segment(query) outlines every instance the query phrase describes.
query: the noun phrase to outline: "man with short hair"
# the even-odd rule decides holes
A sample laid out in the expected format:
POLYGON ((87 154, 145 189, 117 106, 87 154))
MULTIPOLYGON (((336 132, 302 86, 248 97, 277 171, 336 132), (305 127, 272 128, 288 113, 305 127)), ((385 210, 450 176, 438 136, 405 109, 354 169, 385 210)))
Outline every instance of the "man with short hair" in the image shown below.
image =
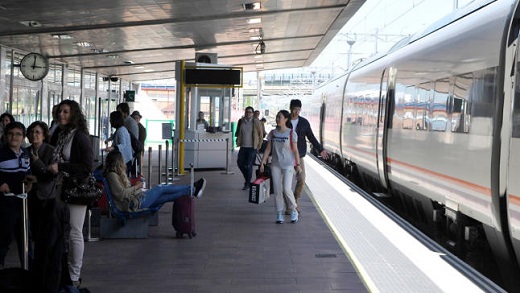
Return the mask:
MULTIPOLYGON (((138 140, 140 139, 139 134, 139 130, 138 123, 130 115, 130 109, 128 103, 124 102, 117 105, 116 110, 123 114, 124 121, 124 125, 128 132, 132 135, 138 140)), ((133 157, 130 170, 128 170, 129 174, 133 177, 138 175, 137 164, 137 157, 139 157, 139 154, 133 154, 133 157)))
POLYGON ((301 213, 301 209, 298 204, 298 200, 300 197, 305 185, 305 167, 304 160, 307 150, 307 146, 306 137, 313 146, 324 159, 328 159, 328 154, 317 140, 314 135, 309 122, 303 117, 299 116, 302 104, 299 99, 294 99, 290 101, 291 122, 298 137, 297 145, 300 158, 301 172, 296 174, 296 178, 297 182, 294 194, 297 205, 298 212, 301 213))
POLYGON ((124 123, 124 125, 130 133, 132 133, 135 137, 135 138, 139 139, 139 128, 137 123, 130 115, 130 109, 128 103, 124 102, 117 105, 116 110, 123 113, 124 123))
POLYGON ((139 133, 138 139, 141 145, 141 147, 143 151, 138 155, 136 155, 137 159, 137 163, 139 167, 139 174, 142 174, 142 164, 144 153, 145 147, 144 149, 145 142, 147 135, 147 131, 145 127, 139 122, 142 118, 142 116, 139 111, 133 111, 131 115, 132 118, 136 121, 138 125, 139 133))
POLYGON ((235 134, 237 138, 236 142, 238 147, 240 148, 237 158, 237 164, 245 180, 242 190, 247 190, 250 188, 253 169, 253 164, 258 150, 261 148, 263 140, 263 134, 260 120, 253 117, 254 108, 248 105, 245 110, 245 115, 237 122, 237 130, 235 134))
MULTIPOLYGON (((4 133, 6 140, 6 144, 0 147, 0 268, 3 268, 5 259, 11 243, 16 238, 21 263, 23 263, 22 254, 23 242, 22 231, 21 227, 23 222, 22 215, 22 201, 13 195, 21 194, 24 191, 23 186, 26 176, 30 171, 30 155, 28 151, 22 147, 26 134, 25 126, 19 122, 11 122, 5 126, 4 133)), ((26 193, 31 190, 25 190, 26 193)))

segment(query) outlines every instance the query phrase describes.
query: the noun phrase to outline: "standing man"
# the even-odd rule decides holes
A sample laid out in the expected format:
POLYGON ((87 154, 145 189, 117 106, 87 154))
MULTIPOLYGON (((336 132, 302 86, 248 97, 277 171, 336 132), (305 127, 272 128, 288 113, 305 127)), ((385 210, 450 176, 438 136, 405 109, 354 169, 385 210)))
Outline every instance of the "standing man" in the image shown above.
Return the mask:
POLYGON ((0 267, 3 268, 5 259, 11 242, 16 239, 20 261, 23 267, 23 233, 22 225, 23 221, 22 216, 22 201, 13 195, 21 194, 23 190, 22 186, 24 183, 26 176, 30 171, 30 156, 28 152, 22 145, 26 135, 25 126, 19 122, 11 122, 5 126, 4 133, 6 140, 6 144, 0 147, 0 267))
POLYGON ((296 174, 296 187, 294 193, 298 212, 301 213, 301 209, 298 202, 305 185, 305 179, 306 177, 304 160, 307 150, 307 146, 306 137, 324 159, 328 159, 328 154, 317 140, 314 135, 309 122, 303 117, 299 116, 302 104, 299 99, 294 99, 290 101, 291 122, 298 137, 297 145, 300 158, 301 172, 296 174))
POLYGON ((263 140, 263 136, 261 122, 253 116, 254 108, 248 105, 245 110, 245 115, 238 121, 236 134, 237 140, 237 146, 240 147, 237 160, 237 164, 245 180, 242 190, 247 190, 250 188, 253 169, 253 163, 257 154, 257 150, 261 148, 263 140))
MULTIPOLYGON (((130 109, 128 103, 124 102, 117 105, 116 110, 122 113, 124 120, 124 124, 123 124, 130 134, 134 136, 138 140, 140 139, 139 134, 139 130, 138 123, 130 115, 130 109)), ((137 157, 139 157, 139 154, 135 153, 131 161, 130 170, 127 170, 131 176, 137 176, 137 166, 138 162, 137 161, 137 157)), ((130 142, 132 139, 130 137, 130 142)), ((132 151, 133 154, 133 148, 132 151)))
MULTIPOLYGON (((263 137, 264 139, 267 134, 265 128, 264 122, 261 120, 260 119, 260 112, 259 110, 255 110, 254 113, 254 118, 260 120, 261 122, 263 137)), ((262 118, 262 119, 266 120, 263 118, 262 118)))
POLYGON ((124 125, 130 133, 134 135, 135 138, 139 139, 139 128, 137 123, 130 115, 130 109, 128 103, 124 102, 117 105, 116 110, 122 113, 123 113, 124 123, 124 125))
POLYGON ((137 111, 133 111, 131 115, 132 118, 136 121, 138 125, 139 133, 138 139, 141 145, 143 151, 138 155, 136 155, 137 157, 137 163, 139 167, 139 174, 142 174, 142 165, 141 163, 143 159, 144 153, 145 148, 144 147, 147 134, 146 128, 139 122, 142 118, 141 114, 137 111))

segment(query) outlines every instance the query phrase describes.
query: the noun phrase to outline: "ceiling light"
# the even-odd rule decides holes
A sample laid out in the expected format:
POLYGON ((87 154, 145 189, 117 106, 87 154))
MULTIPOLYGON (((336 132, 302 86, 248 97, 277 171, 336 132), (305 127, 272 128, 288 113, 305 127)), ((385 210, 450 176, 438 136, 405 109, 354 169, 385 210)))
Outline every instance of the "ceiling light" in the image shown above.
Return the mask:
POLYGON ((106 58, 113 59, 117 59, 120 57, 118 55, 114 54, 109 54, 111 55, 106 55, 106 58))
POLYGON ((125 61, 122 63, 126 64, 130 65, 135 63, 134 62, 130 60, 125 61))
POLYGON ((74 44, 80 47, 90 47, 93 45, 87 42, 77 42, 74 44))
POLYGON ((102 49, 98 49, 94 48, 93 50, 92 48, 92 52, 97 53, 106 53, 109 51, 102 49))
POLYGON ((143 69, 146 67, 142 66, 134 66, 135 69, 143 69))
POLYGON ((261 23, 261 18, 251 18, 249 19, 250 18, 246 19, 246 23, 249 24, 257 24, 261 23))
POLYGON ((251 3, 248 3, 242 4, 244 10, 248 11, 249 10, 259 10, 261 7, 261 3, 259 2, 255 2, 251 3))
POLYGON ((155 70, 151 69, 145 69, 144 72, 152 72, 155 70))
POLYGON ((53 38, 60 39, 73 39, 73 37, 69 35, 65 34, 53 34, 51 35, 53 38))
POLYGON ((259 36, 251 36, 253 37, 248 38, 253 41, 257 40, 261 40, 261 37, 259 36))

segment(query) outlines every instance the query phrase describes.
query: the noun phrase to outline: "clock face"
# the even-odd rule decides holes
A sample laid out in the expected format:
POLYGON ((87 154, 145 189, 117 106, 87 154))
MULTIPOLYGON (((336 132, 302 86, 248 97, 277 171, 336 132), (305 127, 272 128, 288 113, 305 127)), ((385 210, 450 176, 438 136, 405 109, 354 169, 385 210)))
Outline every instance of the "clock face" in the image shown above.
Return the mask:
POLYGON ((47 58, 40 54, 36 53, 29 53, 21 60, 20 65, 20 70, 23 75, 28 79, 34 81, 40 80, 44 78, 47 74, 49 69, 49 64, 47 58))

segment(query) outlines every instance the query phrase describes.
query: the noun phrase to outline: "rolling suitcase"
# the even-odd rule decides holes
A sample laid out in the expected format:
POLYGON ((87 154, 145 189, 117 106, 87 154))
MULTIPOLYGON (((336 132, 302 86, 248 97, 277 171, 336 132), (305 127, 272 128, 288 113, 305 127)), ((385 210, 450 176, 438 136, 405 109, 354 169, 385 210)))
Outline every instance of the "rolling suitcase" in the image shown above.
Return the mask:
MULTIPOLYGON (((195 226, 195 221, 194 217, 195 213, 195 205, 194 200, 193 189, 191 193, 192 194, 183 196, 173 201, 172 220, 172 224, 176 232, 176 238, 182 238, 183 234, 187 234, 189 238, 196 237, 195 226)), ((194 183, 194 171, 193 164, 191 164, 190 177, 191 187, 194 183)))
POLYGON ((27 197, 24 185, 22 194, 16 195, 9 193, 3 195, 6 196, 14 196, 22 199, 23 241, 24 246, 22 255, 23 257, 23 268, 7 268, 0 270, 0 292, 10 293, 11 292, 28 292, 26 293, 34 292, 34 278, 28 270, 29 258, 29 243, 28 220, 27 197))

